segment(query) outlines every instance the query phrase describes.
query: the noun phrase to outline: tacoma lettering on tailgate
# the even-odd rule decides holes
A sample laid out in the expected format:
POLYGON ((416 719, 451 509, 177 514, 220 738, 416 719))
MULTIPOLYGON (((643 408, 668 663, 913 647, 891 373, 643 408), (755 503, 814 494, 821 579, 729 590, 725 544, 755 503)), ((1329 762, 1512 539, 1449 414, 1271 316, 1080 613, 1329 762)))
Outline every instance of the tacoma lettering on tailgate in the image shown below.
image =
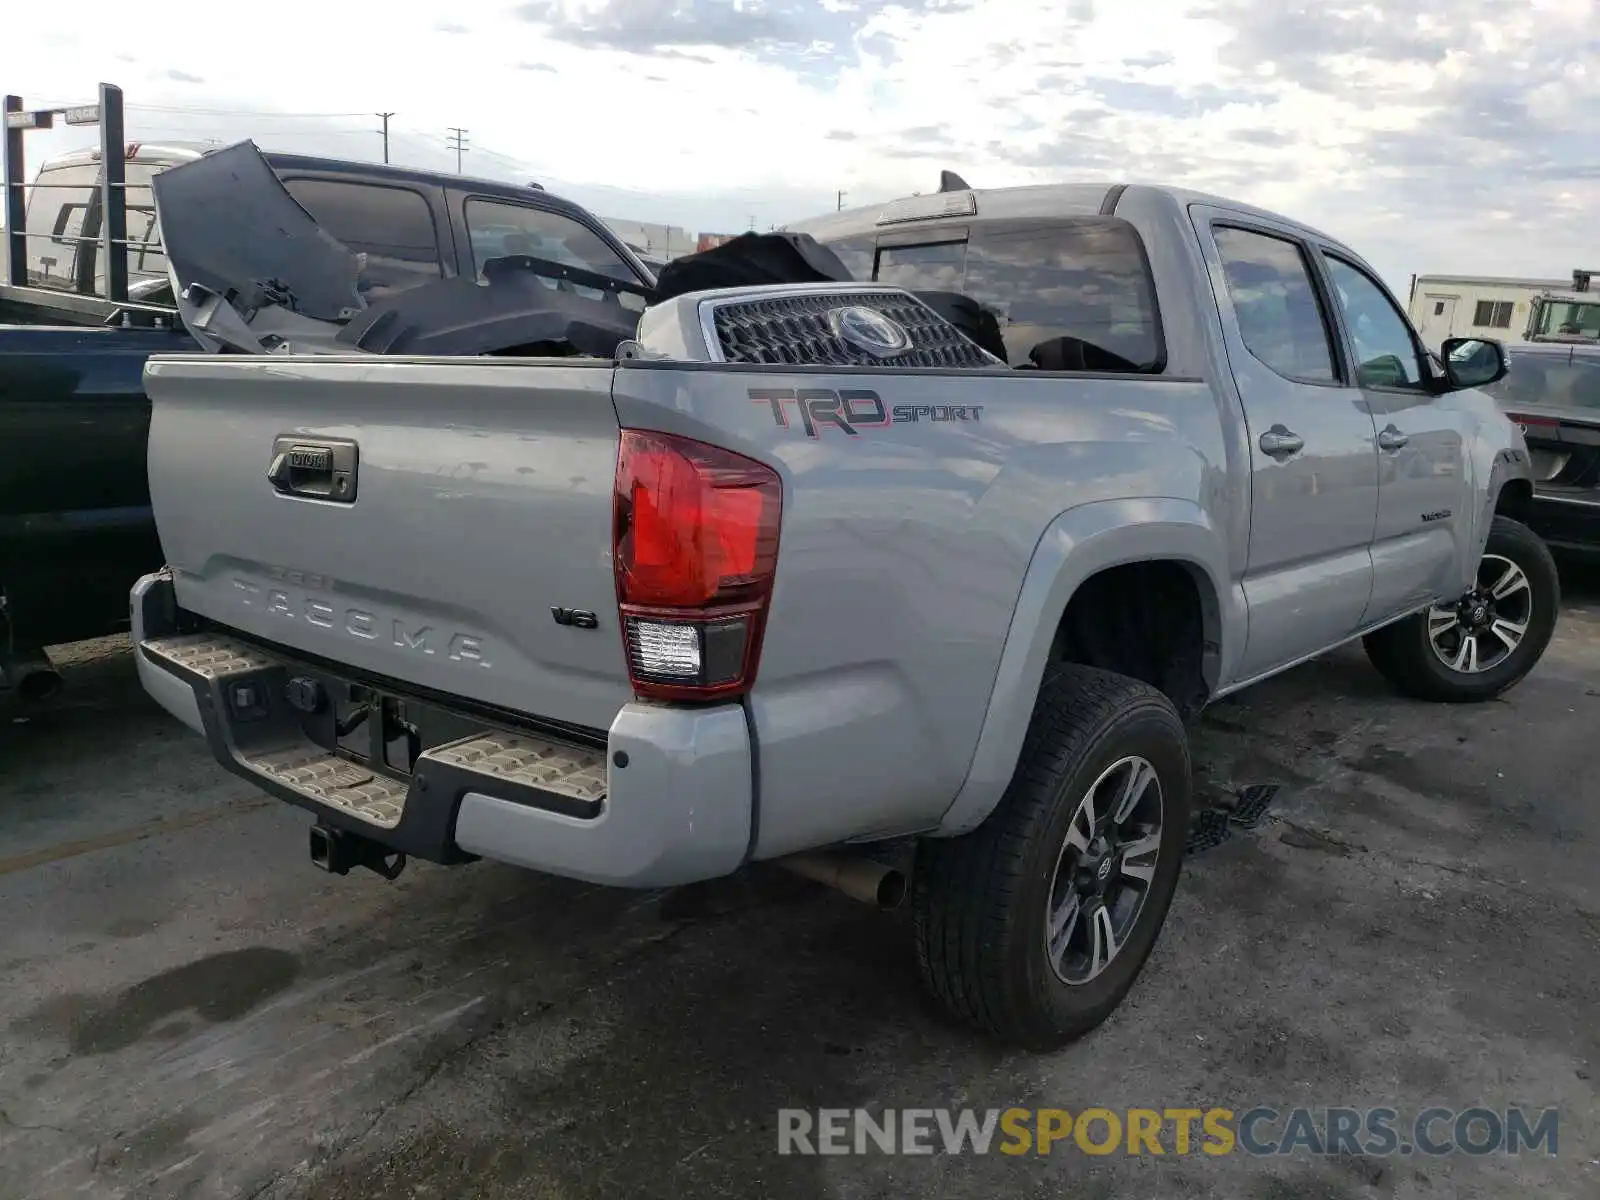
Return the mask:
MULTIPOLYGON (((351 606, 336 605, 327 599, 282 587, 263 586, 246 578, 234 577, 233 584, 243 606, 331 630, 365 641, 385 640, 394 647, 408 652, 431 656, 441 652, 451 661, 491 669, 482 638, 476 635, 439 629, 427 624, 351 606)), ((321 580, 320 575, 303 578, 321 580)))

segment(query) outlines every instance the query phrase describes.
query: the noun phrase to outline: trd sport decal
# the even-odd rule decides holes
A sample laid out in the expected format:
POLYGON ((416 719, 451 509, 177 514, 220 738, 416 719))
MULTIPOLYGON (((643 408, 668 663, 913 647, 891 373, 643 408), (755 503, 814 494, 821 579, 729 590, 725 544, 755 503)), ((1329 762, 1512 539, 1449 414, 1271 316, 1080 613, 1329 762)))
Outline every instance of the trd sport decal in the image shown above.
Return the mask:
POLYGON ((979 422, 984 405, 896 405, 890 413, 876 392, 863 389, 753 389, 748 390, 750 402, 768 405, 777 426, 790 429, 790 407, 797 414, 806 435, 815 439, 823 426, 835 427, 854 437, 862 431, 900 423, 963 421, 979 422))

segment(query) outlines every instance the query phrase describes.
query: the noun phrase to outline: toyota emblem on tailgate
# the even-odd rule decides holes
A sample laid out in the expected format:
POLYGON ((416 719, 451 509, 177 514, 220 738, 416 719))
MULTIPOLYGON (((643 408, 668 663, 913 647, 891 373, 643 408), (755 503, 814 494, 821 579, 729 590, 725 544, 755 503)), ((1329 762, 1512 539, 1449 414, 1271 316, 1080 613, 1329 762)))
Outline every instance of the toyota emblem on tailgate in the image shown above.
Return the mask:
POLYGON ((831 309, 827 318, 832 332, 847 344, 861 351, 877 357, 887 357, 903 353, 911 347, 911 340, 908 333, 901 325, 873 309, 859 306, 831 309))

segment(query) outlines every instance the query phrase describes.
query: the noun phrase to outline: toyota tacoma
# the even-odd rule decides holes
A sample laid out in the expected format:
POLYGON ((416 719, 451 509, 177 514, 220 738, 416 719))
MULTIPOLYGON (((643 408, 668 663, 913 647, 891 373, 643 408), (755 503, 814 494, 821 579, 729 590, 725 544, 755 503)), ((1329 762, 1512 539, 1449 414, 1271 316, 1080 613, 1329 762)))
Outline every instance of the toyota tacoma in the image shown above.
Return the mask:
POLYGON ((1354 639, 1398 689, 1434 701, 1477 701, 1502 694, 1535 666, 1557 619, 1557 578, 1546 548, 1520 522, 1531 500, 1529 459, 1520 433, 1481 389, 1506 371, 1498 343, 1454 340, 1432 361, 1378 274, 1340 241, 1270 212, 1172 187, 1081 185, 974 191, 950 175, 939 192, 824 218, 790 231, 835 254, 850 280, 698 291, 649 305, 614 355, 475 359, 361 355, 292 336, 263 353, 158 356, 148 363, 150 492, 168 566, 133 588, 138 668, 149 694, 207 739, 222 766, 312 815, 311 856, 329 871, 489 859, 601 884, 653 889, 723 876, 753 862, 775 862, 887 905, 909 892, 921 975, 948 1010, 1009 1043, 1050 1048, 1095 1027, 1116 1007, 1151 954, 1180 873, 1193 793, 1186 721, 1207 704, 1354 639), (958 292, 986 317, 961 328, 919 297, 958 292))

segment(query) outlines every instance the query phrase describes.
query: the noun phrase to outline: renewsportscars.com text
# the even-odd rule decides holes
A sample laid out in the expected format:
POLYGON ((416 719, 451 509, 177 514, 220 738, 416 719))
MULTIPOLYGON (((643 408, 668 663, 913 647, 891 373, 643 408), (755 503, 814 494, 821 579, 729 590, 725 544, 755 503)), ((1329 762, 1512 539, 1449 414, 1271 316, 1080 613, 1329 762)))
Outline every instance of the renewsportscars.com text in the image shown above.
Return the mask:
POLYGON ((1145 1155, 1358 1156, 1518 1155, 1527 1152, 1557 1153, 1559 1115, 1556 1109, 1427 1108, 1407 1115, 1393 1108, 1276 1109, 1259 1105, 1240 1112, 1226 1108, 1090 1108, 1075 1112, 1057 1108, 961 1109, 782 1109, 778 1115, 778 1153, 786 1155, 942 1154, 1015 1155, 1062 1153, 1145 1155))

